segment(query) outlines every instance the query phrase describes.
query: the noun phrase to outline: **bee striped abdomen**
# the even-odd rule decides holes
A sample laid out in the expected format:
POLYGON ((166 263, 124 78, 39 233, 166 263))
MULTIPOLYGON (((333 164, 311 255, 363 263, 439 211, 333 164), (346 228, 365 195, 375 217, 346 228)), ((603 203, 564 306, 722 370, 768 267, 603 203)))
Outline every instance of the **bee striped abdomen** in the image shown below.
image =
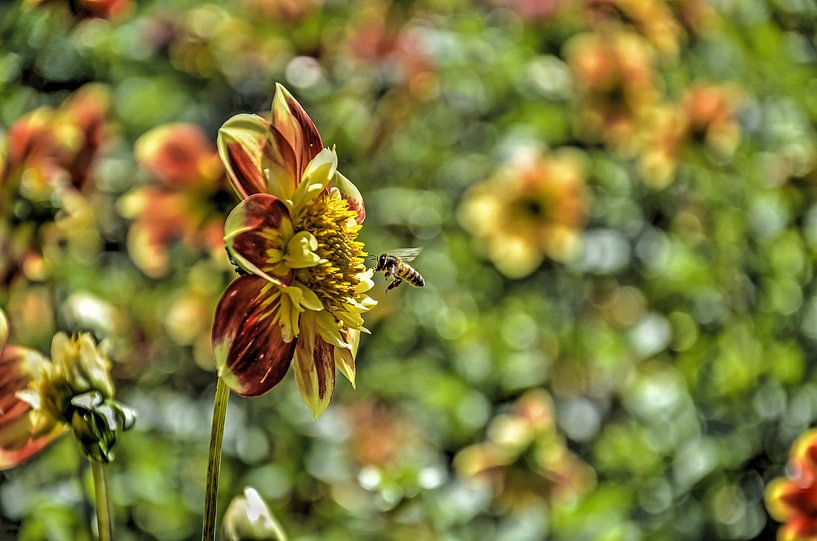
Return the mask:
POLYGON ((416 287, 424 287, 425 282, 421 274, 412 267, 404 262, 400 261, 398 265, 398 270, 397 275, 416 287))

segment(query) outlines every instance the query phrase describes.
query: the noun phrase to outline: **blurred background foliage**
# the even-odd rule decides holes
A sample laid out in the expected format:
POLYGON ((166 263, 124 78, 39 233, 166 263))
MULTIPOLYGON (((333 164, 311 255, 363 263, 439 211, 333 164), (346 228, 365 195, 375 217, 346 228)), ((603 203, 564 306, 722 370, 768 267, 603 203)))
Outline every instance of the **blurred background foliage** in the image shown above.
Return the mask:
MULTIPOLYGON (((111 478, 118 539, 193 539, 199 534, 214 377, 208 335, 215 302, 233 274, 219 239, 222 217, 235 203, 214 153, 217 128, 234 113, 268 110, 276 81, 286 84, 308 111, 328 144, 336 145, 342 170, 363 192, 368 214, 362 234, 370 254, 397 247, 424 247, 415 267, 427 278, 425 289, 401 288, 385 297, 381 281, 358 357, 357 391, 341 384, 328 411, 314 423, 289 379, 261 400, 231 399, 226 430, 220 510, 248 484, 258 489, 294 540, 629 540, 770 539, 777 527, 763 508, 763 486, 783 470, 789 444, 817 419, 817 378, 811 362, 817 348, 817 206, 814 202, 817 158, 817 4, 810 0, 493 0, 343 1, 329 0, 145 1, 125 0, 23 1, 0 6, 0 121, 3 131, 0 189, 0 301, 11 321, 12 342, 45 351, 54 332, 88 330, 111 341, 119 397, 138 412, 137 428, 123 436, 111 478)), ((0 480, 0 536, 24 539, 88 539, 90 477, 72 441, 66 438, 0 480)))

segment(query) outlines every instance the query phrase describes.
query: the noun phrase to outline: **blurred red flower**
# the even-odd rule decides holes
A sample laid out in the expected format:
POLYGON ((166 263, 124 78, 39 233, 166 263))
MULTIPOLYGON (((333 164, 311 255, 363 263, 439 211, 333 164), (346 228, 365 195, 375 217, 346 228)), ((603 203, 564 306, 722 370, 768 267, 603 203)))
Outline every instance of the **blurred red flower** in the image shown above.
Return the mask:
POLYGON ((767 486, 765 497, 767 509, 774 519, 785 524, 778 531, 778 541, 806 541, 817 540, 817 429, 812 429, 799 437, 790 450, 789 476, 775 479, 767 486))

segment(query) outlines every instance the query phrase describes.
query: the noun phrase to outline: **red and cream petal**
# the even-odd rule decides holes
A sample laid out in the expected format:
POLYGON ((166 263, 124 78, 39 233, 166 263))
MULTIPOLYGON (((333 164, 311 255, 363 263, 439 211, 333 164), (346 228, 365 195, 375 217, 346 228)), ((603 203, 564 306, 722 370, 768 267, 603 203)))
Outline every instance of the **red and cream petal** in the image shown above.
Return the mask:
POLYGON ((212 334, 212 343, 219 375, 232 390, 241 396, 256 396, 266 393, 283 379, 291 362, 296 341, 284 342, 279 325, 274 323, 275 314, 278 309, 280 295, 277 288, 264 279, 256 276, 247 275, 234 280, 226 289, 217 306, 212 334))
POLYGON ((366 217, 364 202, 361 194, 354 184, 347 178, 339 172, 336 172, 331 184, 333 188, 337 188, 341 196, 347 203, 349 208, 357 212, 357 216, 356 220, 358 224, 362 223, 366 217))
POLYGON ((218 151, 235 191, 243 198, 256 193, 271 193, 283 199, 290 196, 300 178, 296 156, 286 138, 266 120, 256 115, 246 114, 239 114, 227 120, 219 131, 218 140, 218 151))
POLYGON ((17 346, 7 346, 0 355, 0 470, 12 468, 34 456, 64 431, 66 427, 62 425, 50 426, 43 434, 41 426, 36 428, 32 406, 18 397, 17 393, 28 387, 29 373, 37 372, 38 364, 48 362, 41 355, 31 350, 17 346))
POLYGON ((296 163, 297 180, 299 181, 307 165, 323 148, 323 142, 314 124, 306 112, 282 84, 276 84, 276 90, 273 100, 272 110, 274 127, 280 132, 289 143, 294 152, 296 163))
POLYGON ((224 226, 226 246, 238 264, 248 272, 265 278, 280 285, 284 283, 286 276, 276 276, 274 270, 277 263, 281 261, 286 250, 286 244, 293 233, 293 226, 286 205, 276 197, 268 194, 253 194, 238 204, 228 216, 224 226), (279 254, 277 260, 272 254, 279 254))
POLYGON ((5 470, 13 468, 32 458, 38 454, 54 440, 67 430, 67 425, 55 425, 53 429, 46 433, 41 435, 32 435, 32 423, 30 415, 18 419, 13 422, 12 426, 7 427, 3 427, 3 430, 13 430, 20 434, 28 434, 21 446, 15 446, 0 444, 0 470, 5 470))
POLYGON ((334 347, 321 339, 314 326, 309 324, 310 311, 302 314, 301 323, 301 333, 298 338, 294 356, 294 371, 297 385, 303 399, 315 419, 329 406, 335 387, 335 376, 334 347))

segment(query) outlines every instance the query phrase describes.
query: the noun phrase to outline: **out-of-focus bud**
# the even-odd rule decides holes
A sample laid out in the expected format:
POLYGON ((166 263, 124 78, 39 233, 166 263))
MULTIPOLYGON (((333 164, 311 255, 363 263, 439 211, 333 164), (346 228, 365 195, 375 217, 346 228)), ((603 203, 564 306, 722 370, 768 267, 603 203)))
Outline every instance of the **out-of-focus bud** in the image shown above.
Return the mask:
POLYGON ((286 541, 287 537, 283 529, 271 512, 265 502, 254 488, 246 487, 242 495, 235 497, 229 505, 223 519, 223 535, 225 540, 230 541, 255 540, 265 540, 286 541))
POLYGON ((33 408, 34 426, 39 428, 62 424, 70 426, 88 458, 104 463, 111 462, 119 432, 127 430, 133 426, 135 419, 134 412, 113 399, 114 391, 109 371, 110 363, 103 347, 96 344, 91 335, 86 333, 70 338, 63 333, 57 333, 52 341, 51 362, 39 363, 37 372, 29 374, 31 381, 28 388, 17 393, 18 397, 26 402, 33 408))
POLYGON ((111 398, 113 394, 113 386, 109 376, 110 362, 105 354, 94 342, 93 338, 88 333, 83 333, 75 338, 69 338, 65 333, 57 333, 52 340, 51 355, 53 367, 52 372, 59 384, 67 384, 70 388, 73 396, 94 390, 102 394, 104 398, 111 398))

